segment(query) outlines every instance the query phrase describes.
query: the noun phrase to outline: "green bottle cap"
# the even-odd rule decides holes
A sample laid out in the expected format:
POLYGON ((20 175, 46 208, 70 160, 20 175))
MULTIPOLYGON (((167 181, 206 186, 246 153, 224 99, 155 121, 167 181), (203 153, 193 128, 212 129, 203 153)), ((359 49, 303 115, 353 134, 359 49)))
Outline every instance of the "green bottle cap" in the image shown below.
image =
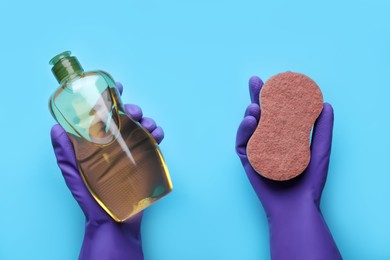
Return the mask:
POLYGON ((83 73, 84 71, 82 67, 75 56, 71 56, 71 52, 70 51, 66 51, 59 54, 52 58, 49 62, 50 65, 53 65, 52 70, 53 73, 58 82, 60 83, 65 80, 69 78, 70 76, 83 73))

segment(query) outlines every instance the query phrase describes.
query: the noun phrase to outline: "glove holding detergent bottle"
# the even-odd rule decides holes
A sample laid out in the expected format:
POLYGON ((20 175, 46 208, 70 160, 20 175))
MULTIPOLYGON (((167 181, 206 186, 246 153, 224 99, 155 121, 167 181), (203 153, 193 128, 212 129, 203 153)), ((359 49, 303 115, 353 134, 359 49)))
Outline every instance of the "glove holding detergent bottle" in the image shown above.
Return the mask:
POLYGON ((102 71, 85 72, 75 57, 66 52, 58 55, 51 60, 52 70, 60 85, 51 98, 49 104, 52 113, 59 124, 54 126, 51 131, 51 138, 58 164, 67 185, 86 216, 86 225, 84 239, 80 254, 80 259, 143 259, 143 255, 140 232, 143 209, 173 190, 166 165, 158 146, 164 136, 163 129, 157 126, 153 119, 143 117, 141 109, 135 105, 122 105, 120 95, 123 90, 122 84, 114 82, 110 75, 102 71))
MULTIPOLYGON (((255 171, 248 157, 248 152, 256 152, 256 147, 251 150, 247 148, 248 143, 258 126, 259 121, 265 112, 260 110, 259 96, 263 83, 259 77, 252 77, 249 82, 250 95, 252 103, 247 107, 244 118, 238 129, 236 141, 236 151, 242 163, 250 182, 261 202, 267 215, 270 233, 270 249, 272 259, 301 260, 323 259, 328 260, 342 259, 341 255, 331 234, 321 212, 320 205, 321 195, 326 181, 331 150, 333 123, 334 117, 332 108, 330 104, 325 103, 320 114, 315 123, 312 135, 311 146, 309 147, 310 159, 306 168, 300 175, 289 180, 277 181, 266 178, 255 171)), ((277 107, 282 103, 276 103, 277 107)))

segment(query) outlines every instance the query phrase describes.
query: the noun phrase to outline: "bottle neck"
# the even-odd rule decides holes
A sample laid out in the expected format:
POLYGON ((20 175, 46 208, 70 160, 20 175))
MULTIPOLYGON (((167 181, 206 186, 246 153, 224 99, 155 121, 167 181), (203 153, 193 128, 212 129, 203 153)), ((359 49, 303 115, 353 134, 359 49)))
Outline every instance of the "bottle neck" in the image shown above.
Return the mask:
POLYGON ((84 71, 82 67, 78 61, 76 57, 72 56, 68 57, 65 57, 60 60, 56 62, 52 69, 52 71, 57 80, 60 84, 69 79, 77 75, 81 75, 84 71))

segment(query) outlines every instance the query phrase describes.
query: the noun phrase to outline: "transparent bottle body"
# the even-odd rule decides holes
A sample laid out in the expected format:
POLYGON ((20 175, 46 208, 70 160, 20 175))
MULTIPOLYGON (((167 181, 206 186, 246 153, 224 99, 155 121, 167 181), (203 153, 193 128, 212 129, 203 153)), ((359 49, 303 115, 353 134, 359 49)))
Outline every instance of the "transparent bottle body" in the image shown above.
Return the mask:
POLYGON ((101 71, 94 71, 77 75, 63 83, 50 99, 50 109, 57 122, 65 129, 73 145, 80 172, 85 183, 90 192, 96 200, 115 221, 123 221, 136 214, 172 190, 172 186, 166 164, 155 140, 141 125, 130 118, 125 112, 115 83, 109 75, 101 71))

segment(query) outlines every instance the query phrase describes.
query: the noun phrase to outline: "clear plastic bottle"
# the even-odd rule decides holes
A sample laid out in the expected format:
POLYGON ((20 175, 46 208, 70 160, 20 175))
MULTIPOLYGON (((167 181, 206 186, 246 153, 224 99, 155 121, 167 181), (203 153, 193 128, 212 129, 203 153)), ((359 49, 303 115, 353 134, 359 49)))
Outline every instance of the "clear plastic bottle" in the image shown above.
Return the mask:
POLYGON ((50 62, 52 66, 52 71, 60 85, 51 97, 49 102, 49 106, 53 116, 66 131, 72 143, 83 179, 90 192, 96 200, 114 220, 120 222, 124 221, 142 210, 171 191, 172 186, 167 167, 156 141, 139 123, 131 119, 125 112, 117 89, 114 81, 108 73, 100 71, 85 72, 76 58, 68 51, 55 56, 50 62))

